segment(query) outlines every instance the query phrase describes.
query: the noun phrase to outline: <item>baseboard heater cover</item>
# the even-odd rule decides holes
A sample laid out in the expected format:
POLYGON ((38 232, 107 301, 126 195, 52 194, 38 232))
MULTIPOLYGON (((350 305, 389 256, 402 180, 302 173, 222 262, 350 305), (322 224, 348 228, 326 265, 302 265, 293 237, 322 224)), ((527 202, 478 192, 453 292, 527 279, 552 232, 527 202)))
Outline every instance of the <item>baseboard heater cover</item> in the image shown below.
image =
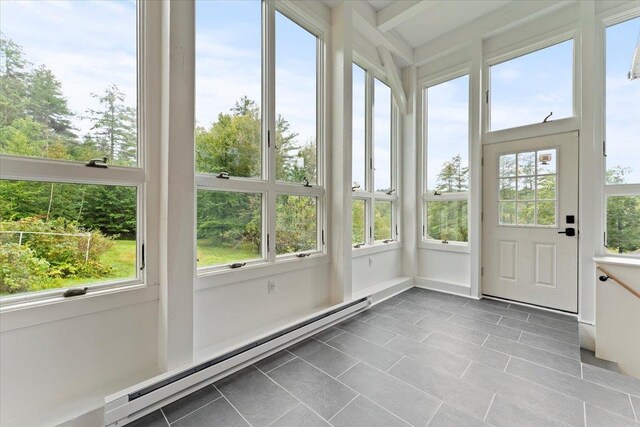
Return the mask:
POLYGON ((164 374, 141 384, 105 398, 104 426, 123 426, 155 410, 187 395, 284 348, 362 311, 370 306, 370 298, 366 297, 343 304, 305 319, 297 323, 282 329, 208 360, 164 374))

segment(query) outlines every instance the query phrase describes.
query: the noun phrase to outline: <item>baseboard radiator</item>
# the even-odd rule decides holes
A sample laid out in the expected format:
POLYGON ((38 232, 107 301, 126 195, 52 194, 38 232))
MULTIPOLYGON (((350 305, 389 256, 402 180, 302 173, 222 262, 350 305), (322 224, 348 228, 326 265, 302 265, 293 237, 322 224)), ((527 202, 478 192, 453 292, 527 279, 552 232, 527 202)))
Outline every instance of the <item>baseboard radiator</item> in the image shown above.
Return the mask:
POLYGON ((125 425, 164 406, 285 348, 367 309, 371 304, 369 297, 341 304, 317 313, 244 345, 206 360, 163 374, 130 388, 105 398, 104 415, 104 425, 108 427, 125 425))

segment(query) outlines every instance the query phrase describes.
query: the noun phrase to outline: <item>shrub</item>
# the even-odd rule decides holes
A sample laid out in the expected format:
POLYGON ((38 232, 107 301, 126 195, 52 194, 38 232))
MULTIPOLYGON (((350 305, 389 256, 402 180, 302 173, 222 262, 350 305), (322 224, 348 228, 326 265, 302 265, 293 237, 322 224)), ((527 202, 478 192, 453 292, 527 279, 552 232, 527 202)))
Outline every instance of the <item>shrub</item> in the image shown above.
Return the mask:
POLYGON ((25 245, 19 245, 16 243, 0 244, 0 293, 15 293, 27 291, 30 287, 43 281, 46 277, 49 266, 48 262, 36 256, 35 252, 25 245))

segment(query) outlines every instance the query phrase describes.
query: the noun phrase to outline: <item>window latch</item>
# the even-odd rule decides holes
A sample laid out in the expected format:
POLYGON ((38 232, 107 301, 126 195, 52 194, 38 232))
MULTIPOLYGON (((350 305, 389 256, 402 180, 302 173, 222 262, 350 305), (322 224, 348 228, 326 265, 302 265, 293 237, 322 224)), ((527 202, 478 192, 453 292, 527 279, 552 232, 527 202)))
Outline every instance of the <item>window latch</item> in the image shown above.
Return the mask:
POLYGON ((439 191, 437 190, 435 190, 433 194, 435 196, 439 196, 443 194, 439 191))
POLYGON ((363 243, 359 243, 353 246, 353 248, 361 248, 364 244, 365 246, 365 242, 361 242, 363 243))
POLYGON ((310 186, 308 179, 305 177, 303 177, 303 186, 309 188, 313 187, 312 186, 311 184, 310 186))
POLYGON ((553 112, 549 112, 551 113, 545 117, 542 123, 546 123, 548 122, 550 117, 552 116, 553 112))
POLYGON ((309 257, 310 255, 310 253, 300 253, 295 255, 297 256, 295 257, 302 258, 309 257))
POLYGON ((383 240, 383 243, 390 243, 394 241, 393 239, 387 239, 383 240))
POLYGON ((448 244, 449 242, 445 239, 446 240, 442 240, 441 243, 444 244, 448 244))
POLYGON ((354 185, 352 187, 352 191, 354 191, 361 188, 360 184, 359 184, 355 182, 354 181, 354 185))
POLYGON ((102 157, 104 158, 95 158, 90 160, 85 164, 87 167, 102 168, 108 168, 107 161, 107 157, 102 157))
POLYGON ((230 268, 235 269, 242 267, 246 265, 246 262, 242 263, 234 263, 230 265, 230 268))
POLYGON ((144 242, 141 246, 141 266, 139 269, 140 271, 144 270, 145 266, 146 266, 145 261, 145 246, 144 242))
POLYGON ((83 287, 85 288, 72 288, 67 290, 63 293, 63 297, 66 298, 71 297, 84 295, 87 293, 88 287, 83 287))
POLYGON ((217 177, 215 178, 224 179, 230 179, 230 176, 228 172, 221 172, 215 176, 217 177))
POLYGON ((395 191, 395 189, 391 189, 385 193, 388 195, 392 195, 395 191))

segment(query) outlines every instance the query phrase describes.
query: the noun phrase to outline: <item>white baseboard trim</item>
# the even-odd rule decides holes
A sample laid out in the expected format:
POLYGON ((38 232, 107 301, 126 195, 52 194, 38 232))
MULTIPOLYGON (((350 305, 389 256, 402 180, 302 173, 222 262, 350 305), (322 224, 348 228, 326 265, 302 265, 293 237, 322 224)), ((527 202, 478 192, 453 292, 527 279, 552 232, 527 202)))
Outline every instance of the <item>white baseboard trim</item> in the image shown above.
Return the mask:
POLYGON ((465 297, 476 300, 479 298, 471 297, 471 288, 467 286, 453 283, 435 280, 422 277, 415 277, 415 286, 420 288, 438 291, 448 293, 465 297))
POLYGON ((370 297, 372 304, 373 305, 377 304, 398 294, 414 286, 414 279, 405 276, 396 278, 365 288, 354 293, 352 299, 357 299, 365 297, 370 297))

